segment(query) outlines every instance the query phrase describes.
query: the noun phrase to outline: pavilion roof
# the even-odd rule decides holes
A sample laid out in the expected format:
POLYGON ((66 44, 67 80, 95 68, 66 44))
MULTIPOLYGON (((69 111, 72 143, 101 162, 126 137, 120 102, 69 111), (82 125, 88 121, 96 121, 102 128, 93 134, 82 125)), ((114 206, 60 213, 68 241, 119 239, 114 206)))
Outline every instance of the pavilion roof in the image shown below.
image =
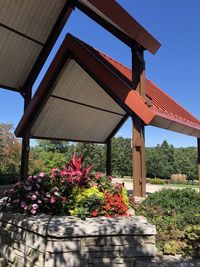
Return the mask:
POLYGON ((129 116, 137 115, 144 121, 146 125, 152 125, 194 136, 200 137, 200 122, 154 84, 148 80, 146 82, 146 88, 148 101, 140 96, 132 87, 130 79, 131 75, 131 70, 114 60, 74 37, 68 34, 50 66, 33 98, 19 124, 16 130, 16 136, 22 136, 26 130, 29 130, 31 137, 36 138, 57 139, 61 140, 84 141, 104 143, 114 135, 127 118, 129 116))
POLYGON ((18 92, 22 94, 26 93, 27 88, 31 88, 46 60, 59 35, 71 13, 73 9, 78 8, 88 16, 101 25, 129 46, 131 46, 134 41, 152 53, 156 53, 161 44, 149 33, 133 18, 114 0, 55 0, 27 0, 19 1, 7 0, 0 2, 0 33, 1 37, 0 46, 0 88, 18 92))

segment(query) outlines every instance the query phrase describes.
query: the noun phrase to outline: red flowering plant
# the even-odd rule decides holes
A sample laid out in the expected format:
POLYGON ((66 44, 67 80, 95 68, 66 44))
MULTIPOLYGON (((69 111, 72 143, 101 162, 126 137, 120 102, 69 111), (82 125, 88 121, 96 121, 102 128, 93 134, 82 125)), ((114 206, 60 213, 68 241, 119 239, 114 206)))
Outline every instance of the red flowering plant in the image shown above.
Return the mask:
POLYGON ((38 175, 30 176, 24 181, 19 182, 9 191, 5 193, 5 197, 3 203, 3 208, 9 207, 19 212, 34 215, 38 213, 44 213, 56 215, 73 215, 78 216, 84 219, 87 217, 106 216, 125 216, 128 209, 128 199, 127 192, 121 184, 112 183, 112 177, 107 177, 100 173, 91 173, 93 166, 88 167, 84 165, 84 159, 82 155, 78 158, 75 152, 72 160, 61 170, 56 168, 52 169, 49 175, 42 173, 38 175))

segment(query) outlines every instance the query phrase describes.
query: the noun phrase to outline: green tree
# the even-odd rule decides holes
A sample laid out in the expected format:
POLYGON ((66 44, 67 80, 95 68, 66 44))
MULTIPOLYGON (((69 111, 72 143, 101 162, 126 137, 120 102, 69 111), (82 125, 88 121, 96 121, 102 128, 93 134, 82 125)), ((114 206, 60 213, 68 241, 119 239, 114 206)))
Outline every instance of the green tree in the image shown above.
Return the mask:
POLYGON ((165 141, 160 145, 158 145, 154 148, 147 148, 146 151, 146 158, 147 176, 150 177, 169 178, 174 172, 175 167, 174 164, 174 148, 171 144, 170 146, 167 141, 165 141))
POLYGON ((15 174, 19 173, 20 167, 21 148, 21 144, 15 136, 12 131, 13 126, 10 124, 0 124, 0 173, 3 174, 15 174))
POLYGON ((112 141, 112 162, 113 174, 118 175, 122 176, 120 177, 126 176, 130 176, 132 173, 132 160, 131 143, 131 139, 127 138, 119 137, 117 138, 113 138, 112 141))

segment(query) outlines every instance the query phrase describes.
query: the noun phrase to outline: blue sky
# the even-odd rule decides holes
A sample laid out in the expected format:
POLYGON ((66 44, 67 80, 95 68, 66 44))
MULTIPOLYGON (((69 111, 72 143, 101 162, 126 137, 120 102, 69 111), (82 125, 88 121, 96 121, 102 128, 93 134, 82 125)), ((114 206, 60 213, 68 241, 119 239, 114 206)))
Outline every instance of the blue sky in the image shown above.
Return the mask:
MULTIPOLYGON (((117 0, 121 5, 156 38, 157 38, 162 45, 159 51, 154 56, 147 52, 145 53, 147 78, 151 80, 198 118, 200 118, 200 92, 199 87, 200 65, 200 15, 199 17, 200 4, 200 0, 170 0, 166 1, 156 0, 148 1, 150 0, 117 0)), ((66 33, 69 32, 121 62, 127 66, 131 66, 131 56, 129 48, 83 14, 76 9, 64 29, 52 52, 34 86, 35 91, 66 33)), ((0 89, 0 123, 13 123, 15 127, 23 114, 23 99, 19 94, 0 89)), ((180 134, 152 127, 146 127, 146 146, 153 146, 165 140, 177 147, 184 146, 196 146, 196 138, 190 137, 180 134)), ((118 131, 118 136, 131 137, 132 131, 130 118, 125 125, 118 131)))

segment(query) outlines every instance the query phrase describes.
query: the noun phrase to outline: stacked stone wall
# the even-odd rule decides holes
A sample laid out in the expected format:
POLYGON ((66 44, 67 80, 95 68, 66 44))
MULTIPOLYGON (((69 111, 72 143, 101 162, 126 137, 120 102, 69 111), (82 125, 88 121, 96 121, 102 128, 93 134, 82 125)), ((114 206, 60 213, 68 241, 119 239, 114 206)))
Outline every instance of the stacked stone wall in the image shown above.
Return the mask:
POLYGON ((135 216, 131 217, 105 218, 106 217, 93 218, 89 218, 84 221, 78 218, 72 217, 60 217, 44 215, 38 215, 34 217, 27 217, 27 216, 10 212, 4 212, 0 214, 0 242, 1 266, 24 267, 77 267, 81 266, 85 267, 128 266, 135 266, 136 260, 148 260, 155 256, 156 251, 155 242, 155 237, 156 231, 154 226, 148 223, 144 217, 139 217, 135 216))

